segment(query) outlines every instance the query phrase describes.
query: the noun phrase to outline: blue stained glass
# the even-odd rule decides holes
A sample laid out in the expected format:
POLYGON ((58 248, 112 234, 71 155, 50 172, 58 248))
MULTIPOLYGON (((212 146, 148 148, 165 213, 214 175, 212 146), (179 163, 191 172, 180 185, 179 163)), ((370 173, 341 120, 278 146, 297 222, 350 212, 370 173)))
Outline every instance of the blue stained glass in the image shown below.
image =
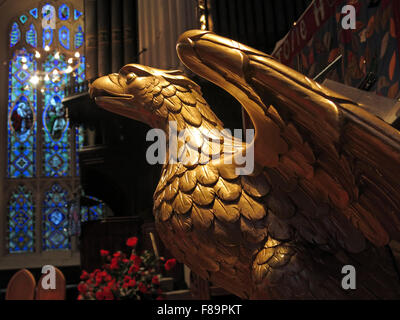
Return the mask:
MULTIPOLYGON (((79 126, 76 130, 76 175, 78 176, 80 175, 79 160, 79 156, 78 152, 83 146, 84 137, 83 128, 79 126)), ((85 61, 85 57, 81 56, 79 65, 77 69, 75 71, 75 83, 82 83, 86 80, 85 73, 85 65, 86 67, 85 61)))
POLYGON ((8 210, 8 249, 9 253, 19 253, 34 252, 34 207, 32 199, 32 193, 26 190, 25 186, 18 186, 16 190, 12 194, 9 201, 8 210))
POLYGON ((63 214, 59 211, 54 211, 50 214, 52 215, 49 215, 49 219, 53 224, 57 226, 58 225, 62 222, 63 218, 63 214))
POLYGON ((79 152, 82 147, 83 147, 84 141, 84 133, 83 128, 84 127, 80 126, 76 128, 75 139, 76 137, 75 145, 76 143, 76 176, 78 176, 80 175, 79 156, 79 152))
POLYGON ((81 25, 79 25, 77 30, 75 34, 75 48, 78 49, 83 45, 84 40, 84 36, 83 29, 81 25))
POLYGON ((15 21, 12 25, 12 28, 10 34, 10 47, 12 47, 16 45, 20 40, 21 38, 21 33, 18 25, 15 21))
MULTIPOLYGON (((43 112, 38 116, 37 92, 29 79, 38 72, 38 66, 33 54, 24 48, 18 48, 9 64, 8 142, 7 157, 7 178, 36 178, 37 138, 38 131, 37 117, 41 117, 42 122, 41 135, 41 162, 43 176, 54 178, 72 177, 72 168, 76 165, 76 176, 79 175, 79 160, 77 154, 75 163, 71 163, 72 151, 72 141, 71 132, 76 132, 75 140, 76 150, 83 146, 83 129, 79 127, 71 131, 64 107, 61 102, 64 97, 64 87, 73 76, 76 83, 83 83, 85 79, 85 56, 80 57, 80 64, 75 68, 74 73, 65 73, 68 66, 62 54, 58 60, 52 54, 48 55, 40 70, 51 78, 47 81, 43 81, 43 112)), ((72 18, 72 11, 75 20, 79 20, 84 13, 62 4, 57 5, 57 10, 51 4, 47 3, 39 8, 34 8, 17 17, 10 30, 10 48, 15 47, 24 36, 28 45, 36 48, 56 45, 57 39, 66 50, 79 49, 84 45, 84 30, 80 24, 74 29, 69 29, 65 26, 56 25, 57 19, 66 21, 72 18), (42 33, 30 22, 39 19, 39 14, 43 16, 42 33), (22 33, 20 28, 22 24, 27 32, 22 33)), ((35 251, 35 209, 32 193, 20 186, 10 197, 7 230, 7 247, 10 253, 35 251)), ((54 184, 45 194, 42 209, 42 249, 47 250, 68 250, 71 246, 68 234, 68 192, 58 184, 54 184)), ((82 209, 85 213, 84 219, 98 219, 104 216, 104 204, 82 209)))
POLYGON ((10 121, 10 125, 13 129, 13 133, 22 141, 26 141, 31 133, 31 130, 34 124, 34 119, 33 114, 34 112, 31 107, 28 100, 25 96, 21 96, 17 102, 14 107, 11 111, 10 121))
POLYGON ((62 4, 59 8, 59 18, 62 20, 68 20, 70 15, 70 11, 68 6, 66 4, 62 4))
POLYGON ((84 14, 80 11, 75 9, 74 12, 74 20, 77 20, 84 14))
POLYGON ((53 29, 49 28, 45 29, 43 29, 43 48, 45 48, 47 44, 47 46, 51 46, 51 45, 53 41, 53 29))
POLYGON ((51 250, 70 249, 70 240, 68 234, 68 209, 67 205, 68 197, 68 192, 57 183, 55 183, 45 194, 43 205, 42 220, 43 218, 43 251, 51 250))
POLYGON ((45 89, 44 96, 44 109, 42 117, 44 134, 43 143, 44 160, 43 167, 45 176, 50 177, 63 177, 70 176, 70 155, 71 151, 69 121, 67 120, 65 108, 62 103, 64 96, 64 92, 63 87, 68 84, 69 74, 64 72, 68 66, 62 54, 58 60, 54 56, 50 54, 44 64, 44 72, 49 75, 49 79, 44 82, 45 89), (57 70, 56 74, 53 73, 57 70))
POLYGON ((33 9, 28 12, 36 19, 38 18, 38 9, 36 8, 33 9))
POLYGON ((85 56, 81 56, 79 65, 75 72, 75 82, 78 83, 82 83, 84 82, 86 78, 85 75, 85 65, 86 67, 85 60, 85 56))
POLYGON ((26 24, 25 23, 28 19, 29 18, 25 15, 21 15, 20 18, 19 18, 22 24, 26 24))
POLYGON ((94 197, 89 196, 85 196, 88 198, 99 202, 99 204, 95 206, 90 207, 82 206, 81 209, 81 221, 84 222, 88 221, 97 220, 104 218, 105 204, 98 199, 94 197))
POLYGON ((29 29, 26 33, 26 42, 32 46, 36 48, 37 46, 37 33, 35 28, 33 24, 31 24, 29 29))
POLYGON ((8 119, 8 149, 7 154, 8 158, 7 169, 7 174, 9 178, 31 178, 35 176, 36 172, 36 136, 37 126, 36 122, 37 96, 36 90, 31 85, 29 81, 30 77, 36 72, 37 66, 32 54, 27 52, 25 48, 14 55, 13 61, 10 61, 9 78, 9 96, 8 119), (26 70, 21 66, 26 65, 26 70))
POLYGON ((70 33, 69 29, 65 26, 62 26, 59 30, 59 41, 62 46, 66 49, 69 50, 70 48, 70 33))

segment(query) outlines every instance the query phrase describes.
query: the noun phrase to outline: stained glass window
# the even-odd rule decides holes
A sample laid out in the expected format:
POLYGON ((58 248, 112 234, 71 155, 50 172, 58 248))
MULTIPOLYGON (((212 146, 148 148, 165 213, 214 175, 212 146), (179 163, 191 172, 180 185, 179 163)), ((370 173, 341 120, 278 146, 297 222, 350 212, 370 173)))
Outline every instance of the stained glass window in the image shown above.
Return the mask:
MULTIPOLYGON (((84 41, 83 13, 66 4, 49 0, 44 6, 29 8, 12 20, 9 36, 10 55, 9 68, 9 91, 7 125, 7 175, 4 184, 10 190, 14 190, 9 199, 7 221, 7 239, 6 246, 9 253, 40 253, 35 251, 35 242, 43 250, 71 250, 68 213, 70 204, 79 200, 76 195, 81 188, 79 184, 79 160, 76 151, 83 147, 83 131, 81 127, 71 128, 63 103, 65 88, 71 81, 77 84, 85 82, 85 58, 82 54, 84 41), (34 205, 34 198, 43 200, 41 207, 34 205), (41 225, 41 234, 35 234, 35 225, 41 225), (52 178, 50 187, 48 178, 52 178)), ((85 219, 96 219, 104 216, 104 205, 100 204, 94 207, 83 209, 85 219)))
POLYGON ((12 194, 9 201, 8 212, 8 249, 10 253, 34 252, 34 227, 35 223, 34 216, 34 207, 32 199, 32 193, 23 186, 18 186, 16 190, 12 194))
POLYGON ((84 37, 84 35, 83 30, 81 25, 80 24, 75 34, 75 48, 78 49, 83 45, 84 37))
POLYGON ((25 23, 28 19, 26 15, 21 15, 20 18, 21 23, 24 24, 25 24, 25 23))
POLYGON ((89 199, 99 202, 99 204, 94 206, 89 207, 83 206, 81 208, 81 220, 82 222, 96 220, 100 219, 104 217, 104 209, 105 211, 104 204, 100 200, 94 197, 88 196, 84 196, 89 199))
POLYGON ((78 83, 82 83, 84 82, 86 78, 85 77, 85 57, 83 56, 81 57, 80 58, 80 62, 76 70, 75 71, 75 82, 78 83))
POLYGON ((16 45, 20 40, 21 36, 21 33, 19 28, 18 23, 14 22, 12 26, 11 32, 10 35, 10 47, 12 47, 16 45))
POLYGON ((59 8, 59 18, 62 20, 68 20, 70 15, 69 7, 65 4, 62 4, 59 8))
MULTIPOLYGON (((79 156, 78 152, 83 146, 84 139, 83 138, 83 130, 82 126, 76 128, 76 143, 75 141, 76 149, 76 169, 77 175, 80 175, 79 160, 79 156)), ((80 59, 80 63, 78 67, 75 71, 75 82, 78 83, 82 83, 86 80, 85 73, 85 57, 81 55, 80 59)))
POLYGON ((83 147, 84 141, 84 139, 83 126, 78 126, 76 129, 76 142, 75 140, 76 148, 76 173, 79 177, 80 174, 79 157, 79 150, 83 147))
POLYGON ((20 51, 15 53, 13 60, 10 62, 9 77, 9 93, 8 138, 8 178, 31 178, 35 176, 36 172, 36 111, 37 105, 36 99, 37 95, 35 90, 29 80, 36 73, 37 66, 32 54, 28 53, 24 48, 20 51))
POLYGON ((74 20, 77 20, 84 14, 80 11, 75 9, 74 12, 74 20))
POLYGON ((31 45, 31 46, 36 48, 37 46, 37 33, 35 28, 33 24, 31 24, 28 31, 26 33, 26 42, 31 45))
POLYGON ((36 8, 33 9, 28 12, 36 19, 38 18, 38 9, 36 8))
POLYGON ((59 41, 62 46, 66 49, 70 49, 70 32, 68 28, 66 26, 62 26, 59 30, 59 41))
POLYGON ((48 79, 45 83, 43 120, 44 140, 43 146, 44 160, 44 170, 45 176, 54 177, 70 176, 70 154, 69 123, 66 117, 66 112, 62 102, 64 95, 63 87, 68 84, 69 74, 65 72, 68 66, 63 55, 58 55, 57 59, 55 55, 50 54, 44 64, 44 72, 49 75, 48 79))
POLYGON ((43 250, 49 250, 70 249, 70 243, 68 233, 68 208, 67 204, 68 198, 68 192, 56 183, 46 192, 43 204, 43 250))
POLYGON ((46 46, 50 47, 52 45, 53 41, 53 29, 49 28, 43 30, 43 48, 46 48, 46 46))

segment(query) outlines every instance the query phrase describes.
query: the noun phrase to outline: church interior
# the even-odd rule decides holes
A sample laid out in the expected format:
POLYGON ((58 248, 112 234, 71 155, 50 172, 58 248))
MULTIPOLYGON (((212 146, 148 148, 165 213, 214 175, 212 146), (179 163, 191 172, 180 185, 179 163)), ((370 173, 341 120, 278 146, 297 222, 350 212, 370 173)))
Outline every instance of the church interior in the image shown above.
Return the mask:
MULTIPOLYGON (((177 300, 229 298, 233 301, 243 298, 240 294, 191 271, 190 265, 183 263, 160 237, 153 213, 153 198, 162 170, 162 164, 149 164, 145 156, 151 143, 146 137, 149 125, 99 107, 90 91, 96 78, 119 73, 124 64, 138 64, 164 70, 181 70, 185 76, 199 85, 204 98, 227 129, 249 128, 250 117, 232 95, 187 67, 177 53, 177 43, 180 36, 189 30, 195 29, 212 32, 272 56, 283 65, 362 105, 365 111, 381 119, 396 131, 400 128, 399 50, 400 46, 400 4, 393 0, 334 1, 320 0, 40 0, 11 1, 2 0, 0 4, 0 38, 3 44, 0 54, 0 96, 2 108, 0 114, 0 148, 2 157, 0 163, 0 300, 75 300, 84 298, 87 288, 82 285, 88 274, 100 269, 106 258, 113 265, 112 253, 121 251, 126 258, 130 250, 144 250, 163 258, 164 270, 157 270, 158 278, 152 282, 163 294, 163 299, 177 300), (44 273, 44 266, 56 267, 57 289, 49 293, 40 289, 44 273), (349 4, 357 8, 355 28, 341 28, 341 19, 346 15, 341 9, 349 4), (169 269, 169 262, 176 265, 169 269)), ((396 271, 400 248, 395 240, 384 246, 389 252, 396 271)), ((117 294, 109 292, 93 299, 115 298, 117 294)), ((132 283, 128 281, 123 284, 128 288, 132 283)))

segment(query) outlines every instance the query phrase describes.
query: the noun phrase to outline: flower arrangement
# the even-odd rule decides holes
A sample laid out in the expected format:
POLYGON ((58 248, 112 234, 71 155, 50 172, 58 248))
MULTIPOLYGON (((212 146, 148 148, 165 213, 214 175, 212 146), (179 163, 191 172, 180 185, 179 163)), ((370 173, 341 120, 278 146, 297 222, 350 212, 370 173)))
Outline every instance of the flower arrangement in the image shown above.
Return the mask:
POLYGON ((160 287, 159 273, 161 264, 168 271, 175 267, 176 259, 170 259, 166 261, 164 258, 158 258, 151 252, 146 250, 140 255, 137 254, 136 249, 138 237, 132 237, 126 240, 126 245, 131 248, 131 254, 129 259, 125 253, 119 251, 111 255, 109 251, 100 249, 100 253, 105 262, 101 269, 97 269, 90 273, 83 271, 81 275, 81 281, 78 286, 79 295, 77 300, 119 300, 123 299, 146 300, 163 299, 162 291, 160 287))

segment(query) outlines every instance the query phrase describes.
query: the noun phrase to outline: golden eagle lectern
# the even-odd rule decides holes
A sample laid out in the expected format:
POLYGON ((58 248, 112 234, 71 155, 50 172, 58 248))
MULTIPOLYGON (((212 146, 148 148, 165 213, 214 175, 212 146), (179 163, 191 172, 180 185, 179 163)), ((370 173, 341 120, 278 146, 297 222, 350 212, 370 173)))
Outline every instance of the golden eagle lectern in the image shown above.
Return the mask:
MULTIPOLYGON (((168 71, 135 64, 127 64, 118 73, 99 78, 91 85, 90 92, 99 106, 112 112, 141 121, 168 132, 172 122, 176 131, 186 130, 186 139, 177 141, 177 149, 188 155, 189 161, 168 161, 164 164, 160 180, 154 194, 154 214, 159 235, 169 250, 195 273, 242 298, 254 299, 372 299, 400 297, 399 280, 388 245, 391 240, 400 240, 400 132, 363 110, 354 102, 324 87, 259 51, 207 31, 192 30, 184 33, 178 41, 177 50, 180 60, 193 72, 223 88, 239 101, 248 115, 255 130, 254 139, 245 141, 230 135, 202 97, 199 86, 178 71, 168 71), (243 167, 235 158, 250 148, 254 150, 254 168, 250 174, 241 174, 237 169, 243 167), (351 265, 356 272, 356 289, 343 286, 345 266, 351 265)), ((178 160, 169 154, 166 159, 178 160)))

